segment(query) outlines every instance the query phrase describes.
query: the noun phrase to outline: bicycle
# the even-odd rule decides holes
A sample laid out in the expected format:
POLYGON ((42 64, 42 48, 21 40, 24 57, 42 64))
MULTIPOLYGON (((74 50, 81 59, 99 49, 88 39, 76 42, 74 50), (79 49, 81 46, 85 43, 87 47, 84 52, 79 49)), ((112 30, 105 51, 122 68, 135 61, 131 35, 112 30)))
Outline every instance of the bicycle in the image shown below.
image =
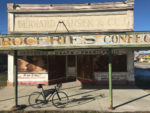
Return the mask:
POLYGON ((42 105, 47 104, 48 104, 49 101, 52 101, 52 103, 55 107, 60 108, 62 108, 63 106, 63 108, 68 104, 69 100, 68 96, 65 92, 61 91, 58 90, 62 87, 62 84, 58 84, 54 87, 56 88, 45 90, 44 91, 43 84, 38 84, 37 88, 41 88, 42 90, 42 92, 34 92, 29 95, 28 101, 30 106, 34 108, 41 108, 42 105), (52 100, 49 99, 52 97, 52 100))

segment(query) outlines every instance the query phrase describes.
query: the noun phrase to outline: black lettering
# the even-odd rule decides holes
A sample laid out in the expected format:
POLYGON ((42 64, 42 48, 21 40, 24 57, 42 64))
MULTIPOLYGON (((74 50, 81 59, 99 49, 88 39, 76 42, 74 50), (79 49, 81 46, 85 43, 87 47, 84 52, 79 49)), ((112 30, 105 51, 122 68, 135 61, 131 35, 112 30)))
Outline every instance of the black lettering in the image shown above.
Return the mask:
POLYGON ((95 39, 93 38, 86 38, 85 41, 86 39, 86 44, 94 44, 95 43, 95 39))

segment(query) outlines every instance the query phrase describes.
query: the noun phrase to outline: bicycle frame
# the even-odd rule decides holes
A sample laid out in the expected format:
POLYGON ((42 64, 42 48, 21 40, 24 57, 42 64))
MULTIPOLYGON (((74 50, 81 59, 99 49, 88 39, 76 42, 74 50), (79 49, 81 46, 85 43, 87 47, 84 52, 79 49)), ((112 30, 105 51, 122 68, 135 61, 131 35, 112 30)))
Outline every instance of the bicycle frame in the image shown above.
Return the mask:
POLYGON ((49 89, 49 90, 55 90, 46 97, 44 93, 45 90, 43 89, 43 87, 42 87, 42 96, 43 96, 45 102, 48 102, 52 96, 56 92, 57 95, 60 101, 61 100, 60 96, 58 95, 58 90, 59 90, 59 88, 58 89, 56 87, 54 89, 49 89), (48 98, 47 97, 48 97, 48 98), (47 99, 46 98, 47 98, 47 99))
POLYGON ((30 94, 28 99, 29 105, 31 105, 34 109, 34 107, 37 108, 41 105, 47 104, 51 101, 54 106, 57 107, 65 107, 63 106, 67 105, 69 99, 66 93, 62 91, 59 91, 61 86, 63 85, 58 85, 58 83, 56 87, 55 85, 55 88, 48 89, 44 89, 44 86, 43 88, 41 83, 40 85, 39 83, 38 88, 41 88, 41 91, 39 92, 34 92, 30 94))

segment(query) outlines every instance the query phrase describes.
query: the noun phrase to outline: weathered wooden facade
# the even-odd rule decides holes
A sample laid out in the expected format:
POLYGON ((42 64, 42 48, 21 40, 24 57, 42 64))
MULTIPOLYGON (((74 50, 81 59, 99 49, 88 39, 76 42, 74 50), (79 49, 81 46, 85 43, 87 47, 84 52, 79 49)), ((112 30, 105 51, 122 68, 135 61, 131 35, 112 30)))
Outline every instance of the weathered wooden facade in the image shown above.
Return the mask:
MULTIPOLYGON (((108 48, 112 47, 112 63, 113 79, 115 84, 123 84, 134 83, 134 65, 133 67, 134 59, 134 50, 149 46, 150 33, 146 32, 126 32, 122 33, 107 33, 107 35, 102 33, 98 33, 90 35, 91 34, 71 34, 73 35, 67 34, 61 34, 61 38, 66 38, 64 39, 70 38, 74 40, 66 42, 68 44, 60 44, 57 39, 56 43, 58 43, 53 45, 51 40, 54 36, 56 38, 58 34, 53 34, 53 36, 48 35, 29 35, 31 36, 23 35, 9 35, 9 41, 6 36, 0 37, 1 43, 1 49, 6 50, 10 50, 10 45, 12 50, 18 50, 18 73, 19 83, 26 84, 32 84, 43 83, 48 84, 57 82, 57 80, 65 80, 68 78, 78 78, 80 81, 85 82, 107 84, 108 78, 108 48), (83 39, 85 38, 81 38, 83 43, 77 40, 82 36, 86 37, 84 42, 83 39), (111 39, 116 40, 116 42, 111 41, 111 39), (23 36, 23 41, 22 39, 23 36)), ((10 64, 12 61, 12 65, 9 65, 9 71, 12 75, 13 69, 13 51, 9 51, 9 55, 8 59, 10 64)), ((10 76, 13 81, 13 76, 10 76)))
POLYGON ((114 84, 134 84, 134 67, 133 63, 134 59, 134 47, 138 47, 141 45, 149 45, 150 34, 146 33, 133 33, 133 18, 134 0, 128 0, 124 2, 115 2, 80 4, 67 5, 61 4, 34 5, 28 4, 8 4, 8 29, 9 35, 5 36, 1 36, 0 40, 0 44, 1 50, 9 50, 8 60, 8 84, 12 85, 14 81, 14 77, 13 73, 14 69, 14 52, 10 50, 18 50, 18 83, 23 84, 39 84, 37 83, 52 84, 61 81, 61 82, 66 81, 79 79, 82 82, 91 83, 108 84, 108 48, 112 48, 112 69, 113 73, 112 73, 114 84), (133 49, 128 49, 124 47, 130 47, 133 49))
POLYGON ((0 35, 0 51, 8 54, 8 85, 15 85, 15 104, 18 108, 18 84, 30 84, 32 85, 41 83, 46 84, 53 84, 59 82, 64 82, 74 80, 78 80, 84 83, 109 84, 109 96, 110 108, 113 109, 113 101, 112 84, 134 84, 134 50, 147 49, 150 47, 150 32, 134 32, 134 21, 133 23, 134 15, 133 16, 134 8, 134 0, 128 0, 121 2, 109 2, 99 3, 77 4, 48 4, 44 5, 26 4, 8 4, 8 35, 0 35))

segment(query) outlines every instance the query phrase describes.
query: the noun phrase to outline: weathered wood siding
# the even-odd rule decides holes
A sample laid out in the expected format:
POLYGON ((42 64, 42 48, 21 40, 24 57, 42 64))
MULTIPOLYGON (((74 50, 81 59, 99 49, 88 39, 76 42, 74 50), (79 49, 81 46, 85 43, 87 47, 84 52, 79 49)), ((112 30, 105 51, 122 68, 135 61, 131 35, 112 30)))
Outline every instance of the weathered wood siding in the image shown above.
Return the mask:
POLYGON ((124 2, 116 2, 84 4, 73 4, 75 5, 65 4, 61 5, 59 4, 47 5, 15 4, 8 4, 8 32, 11 33, 55 33, 82 32, 108 32, 113 31, 117 32, 122 31, 133 31, 133 14, 134 2, 132 1, 126 1, 124 2))

